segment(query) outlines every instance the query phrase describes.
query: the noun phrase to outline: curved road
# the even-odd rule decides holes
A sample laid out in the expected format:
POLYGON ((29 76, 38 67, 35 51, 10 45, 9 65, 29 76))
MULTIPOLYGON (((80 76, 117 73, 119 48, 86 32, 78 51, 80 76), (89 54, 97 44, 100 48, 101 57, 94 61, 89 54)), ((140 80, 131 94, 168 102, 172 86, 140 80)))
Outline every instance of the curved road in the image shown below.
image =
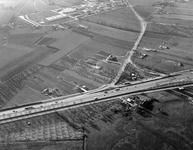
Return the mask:
POLYGON ((147 24, 143 19, 143 18, 139 16, 137 12, 135 11, 133 7, 128 0, 124 0, 126 5, 127 5, 128 8, 129 6, 140 22, 141 28, 141 29, 140 33, 131 51, 130 51, 126 54, 127 58, 120 69, 117 75, 110 85, 108 86, 111 86, 115 84, 119 79, 121 75, 125 69, 126 65, 129 63, 130 63, 134 66, 138 68, 132 61, 131 58, 133 56, 134 52, 138 46, 146 30, 147 24))

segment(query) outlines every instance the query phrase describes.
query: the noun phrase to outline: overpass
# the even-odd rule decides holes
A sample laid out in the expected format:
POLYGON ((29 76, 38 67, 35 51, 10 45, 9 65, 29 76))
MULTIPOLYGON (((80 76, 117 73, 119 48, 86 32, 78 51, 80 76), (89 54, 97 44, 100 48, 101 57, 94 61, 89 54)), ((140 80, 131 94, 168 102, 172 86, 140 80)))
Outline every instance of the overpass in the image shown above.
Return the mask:
POLYGON ((147 93, 172 89, 184 87, 193 86, 193 72, 186 72, 182 73, 161 77, 154 78, 131 83, 127 85, 118 85, 110 87, 105 87, 98 90, 94 90, 79 94, 69 95, 71 96, 65 96, 48 100, 41 101, 34 103, 27 104, 19 106, 8 108, 7 108, 0 110, 0 124, 28 118, 45 114, 47 114, 55 112, 74 107, 77 107, 83 105, 87 105, 92 103, 96 103, 129 95, 134 95, 138 94, 147 93))

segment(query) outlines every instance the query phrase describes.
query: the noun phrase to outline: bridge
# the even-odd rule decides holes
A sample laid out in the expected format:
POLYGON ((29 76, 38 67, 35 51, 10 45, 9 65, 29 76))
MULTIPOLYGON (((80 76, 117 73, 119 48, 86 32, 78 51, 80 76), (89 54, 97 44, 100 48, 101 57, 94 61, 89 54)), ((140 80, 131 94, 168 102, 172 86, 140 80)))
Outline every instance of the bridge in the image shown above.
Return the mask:
POLYGON ((26 104, 18 106, 7 108, 0 110, 0 124, 28 118, 38 116, 55 112, 74 107, 78 107, 84 105, 88 105, 92 103, 96 103, 113 99, 129 95, 134 95, 138 94, 154 92, 161 91, 178 88, 180 89, 184 87, 193 86, 193 72, 189 71, 191 72, 184 72, 176 74, 171 75, 167 75, 163 77, 158 77, 140 81, 130 83, 130 84, 115 85, 111 87, 106 87, 100 88, 97 90, 92 90, 84 93, 80 93, 72 95, 46 100, 33 103, 26 104))

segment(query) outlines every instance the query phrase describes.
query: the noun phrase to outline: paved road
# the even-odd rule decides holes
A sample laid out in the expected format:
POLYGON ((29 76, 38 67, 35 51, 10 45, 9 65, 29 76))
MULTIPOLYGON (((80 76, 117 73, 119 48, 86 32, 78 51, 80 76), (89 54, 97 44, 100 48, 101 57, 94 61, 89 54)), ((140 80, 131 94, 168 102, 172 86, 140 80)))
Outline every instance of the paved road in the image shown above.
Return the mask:
POLYGON ((76 107, 82 105, 104 101, 105 101, 119 97, 130 95, 138 94, 155 91, 159 91, 167 89, 174 88, 174 83, 180 83, 180 86, 175 84, 175 88, 177 86, 181 87, 183 83, 184 84, 190 86, 190 82, 192 86, 193 84, 193 72, 186 72, 181 74, 170 77, 170 76, 166 77, 162 77, 154 78, 142 81, 137 83, 136 81, 135 83, 128 85, 120 85, 113 88, 99 91, 93 90, 95 91, 90 91, 83 94, 77 94, 73 96, 69 96, 57 98, 45 101, 42 101, 41 104, 37 104, 18 108, 14 108, 9 110, 1 111, 0 114, 0 123, 4 122, 5 119, 7 121, 5 122, 21 119, 23 119, 23 117, 31 117, 39 115, 42 115, 42 113, 50 113, 71 107, 76 107))

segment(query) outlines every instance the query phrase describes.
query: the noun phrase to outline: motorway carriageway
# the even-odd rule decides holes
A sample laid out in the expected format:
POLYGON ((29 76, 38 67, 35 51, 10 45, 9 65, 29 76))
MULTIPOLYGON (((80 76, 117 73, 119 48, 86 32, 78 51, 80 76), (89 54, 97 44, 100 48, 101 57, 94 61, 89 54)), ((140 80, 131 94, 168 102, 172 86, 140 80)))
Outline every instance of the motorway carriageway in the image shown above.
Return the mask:
POLYGON ((24 116, 31 117, 41 115, 43 114, 41 113, 50 113, 71 107, 76 107, 82 105, 93 103, 110 100, 111 99, 128 95, 131 95, 157 91, 160 91, 168 89, 173 89, 177 87, 182 86, 182 83, 184 87, 187 86, 193 86, 192 79, 193 78, 192 74, 188 73, 188 74, 176 76, 174 81, 173 82, 169 82, 167 78, 162 79, 158 80, 160 84, 162 81, 162 85, 157 86, 157 80, 135 85, 130 85, 122 88, 118 88, 108 91, 104 92, 90 93, 86 93, 79 95, 67 98, 62 97, 54 99, 51 100, 46 102, 42 102, 42 104, 38 104, 25 107, 17 108, 10 110, 0 112, 0 120, 4 121, 13 120, 14 118, 19 119, 23 119, 24 116), (184 79, 189 77, 189 81, 185 81, 184 79), (192 77, 191 79, 190 81, 190 77, 192 77), (179 84, 174 84, 177 83, 179 84))
MULTIPOLYGON (((150 90, 141 90, 134 92, 130 92, 117 95, 113 96, 107 96, 103 98, 94 99, 87 101, 80 100, 82 101, 77 103, 74 102, 67 105, 66 102, 64 104, 63 101, 60 103, 56 102, 49 107, 48 105, 47 108, 40 107, 40 109, 36 109, 26 110, 19 112, 17 112, 14 110, 13 109, 11 114, 3 115, 0 119, 0 124, 14 121, 18 120, 25 119, 33 117, 51 113, 64 110, 69 108, 78 107, 83 105, 87 105, 91 103, 95 103, 109 100, 128 95, 133 95, 145 93, 149 93, 151 92, 167 90, 176 88, 177 84, 176 86, 163 88, 161 89, 157 89, 149 91, 150 90), (15 113, 12 112, 15 111, 15 113), (37 110, 39 111, 36 111, 37 110), (20 114, 17 114, 18 113, 20 114)), ((184 87, 193 86, 193 83, 191 84, 184 85, 184 87)), ((39 108, 39 105, 38 106, 39 108)))
MULTIPOLYGON (((152 81, 156 81, 161 79, 173 77, 177 76, 180 74, 176 74, 174 75, 170 75, 162 77, 155 77, 139 81, 134 81, 129 83, 125 83, 125 85, 116 85, 112 87, 106 88, 106 90, 104 85, 104 88, 100 89, 98 89, 90 91, 83 93, 78 93, 70 95, 60 97, 60 99, 64 99, 72 97, 77 96, 88 93, 89 93, 105 92, 105 91, 107 92, 113 90, 115 90, 117 88, 121 88, 129 86, 131 86, 139 84, 148 82, 152 81)), ((14 106, 6 108, 0 109, 0 113, 1 112, 9 110, 12 110, 18 108, 26 107, 34 105, 39 105, 44 103, 51 102, 58 100, 58 98, 52 98, 54 99, 50 99, 42 101, 41 101, 30 103, 19 105, 14 106)))

